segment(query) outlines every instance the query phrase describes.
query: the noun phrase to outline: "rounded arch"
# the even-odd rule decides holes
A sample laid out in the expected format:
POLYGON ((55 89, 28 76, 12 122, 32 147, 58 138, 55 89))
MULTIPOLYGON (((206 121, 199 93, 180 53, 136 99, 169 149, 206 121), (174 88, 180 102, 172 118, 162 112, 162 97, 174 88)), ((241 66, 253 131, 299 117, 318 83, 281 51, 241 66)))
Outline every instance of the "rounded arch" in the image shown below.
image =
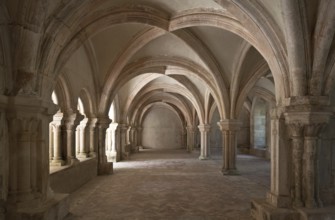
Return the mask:
POLYGON ((110 91, 103 94, 109 94, 109 96, 103 95, 107 98, 102 98, 102 103, 101 101, 99 107, 101 111, 106 111, 106 106, 108 106, 111 98, 115 95, 119 88, 131 79, 141 74, 151 72, 166 74, 166 66, 172 66, 178 68, 178 72, 173 73, 176 74, 185 75, 191 77, 197 77, 201 79, 210 89, 213 93, 216 101, 219 101, 216 89, 216 86, 211 78, 205 78, 210 75, 205 69, 191 61, 186 60, 182 58, 171 58, 157 57, 155 58, 146 58, 138 60, 134 63, 127 65, 124 70, 121 77, 114 83, 110 86, 114 88, 109 88, 110 91))
POLYGON ((168 94, 151 94, 147 99, 134 105, 134 108, 129 110, 129 113, 126 115, 132 114, 132 121, 134 122, 138 122, 138 118, 141 113, 143 110, 143 108, 149 104, 154 103, 160 102, 168 104, 175 108, 178 113, 179 111, 180 117, 180 118, 184 118, 188 125, 189 124, 191 123, 191 112, 189 108, 185 105, 183 101, 172 95, 168 94))
MULTIPOLYGON (((236 116, 234 117, 238 117, 241 111, 246 98, 248 94, 255 85, 261 76, 263 76, 270 71, 269 67, 266 62, 264 62, 257 66, 255 70, 252 70, 255 72, 245 85, 241 90, 237 99, 235 111, 236 112, 236 116)), ((277 85, 274 86, 277 88, 277 85)))
MULTIPOLYGON (((236 4, 231 4, 238 7, 234 9, 239 15, 234 14, 235 18, 230 13, 218 12, 199 10, 200 11, 193 10, 189 13, 185 12, 174 16, 169 23, 164 13, 159 16, 156 9, 146 12, 142 9, 137 8, 128 9, 122 8, 123 12, 116 10, 104 10, 103 13, 94 13, 95 18, 93 22, 83 25, 76 24, 80 29, 74 32, 74 34, 67 37, 61 36, 67 43, 60 45, 67 45, 61 50, 56 50, 55 56, 50 61, 45 63, 54 63, 65 53, 71 54, 71 47, 73 51, 76 47, 75 44, 79 44, 94 33, 104 27, 120 22, 135 22, 139 23, 143 22, 163 30, 162 34, 166 31, 172 31, 188 27, 203 25, 212 26, 224 29, 234 33, 240 36, 249 42, 265 57, 273 60, 267 60, 271 69, 274 73, 276 84, 278 85, 276 88, 278 92, 276 92, 279 102, 281 97, 287 97, 289 94, 289 87, 287 84, 287 72, 285 56, 283 54, 285 50, 282 47, 279 34, 275 31, 268 27, 269 23, 264 29, 261 23, 254 19, 249 21, 256 32, 248 30, 248 26, 242 25, 235 17, 242 17, 247 13, 240 9, 236 4), (276 55, 280 55, 280 59, 276 60, 276 55), (79 36, 79 40, 72 36, 79 36), (77 43, 71 43, 72 40, 77 43), (134 17, 139 18, 141 19, 134 19, 134 17), (85 34, 79 34, 85 32, 85 34), (124 19, 119 19, 121 17, 124 19)), ((52 34, 56 29, 58 33, 63 33, 60 27, 51 21, 50 30, 52 34)), ((103 93, 109 95, 105 91, 110 86, 106 85, 103 93)), ((105 102, 107 97, 102 97, 102 102, 105 102)), ((56 34, 55 38, 61 35, 56 34)), ((46 51, 46 58, 49 52, 46 51)), ((91 19, 85 19, 86 22, 91 19)), ((52 39, 57 42, 59 40, 52 39)), ((114 72, 113 74, 119 75, 114 72)))
POLYGON ((55 87, 55 90, 54 90, 57 96, 58 100, 58 104, 62 112, 67 112, 72 111, 76 109, 76 105, 73 99, 73 94, 70 88, 71 88, 68 84, 68 80, 66 80, 66 76, 62 75, 60 75, 55 87))
POLYGON ((94 98, 93 100, 88 89, 84 88, 80 91, 79 96, 79 98, 82 100, 84 107, 86 117, 96 117, 96 104, 94 98))
MULTIPOLYGON (((178 98, 170 93, 160 93, 158 94, 153 92, 159 92, 161 91, 160 86, 154 85, 149 87, 148 87, 140 93, 134 101, 129 107, 127 110, 127 115, 128 117, 133 114, 137 115, 136 114, 136 110, 137 112, 138 110, 137 106, 141 106, 141 103, 143 103, 150 99, 155 98, 157 99, 172 102, 170 101, 176 102, 177 105, 178 103, 179 108, 181 108, 185 114, 185 118, 187 118, 191 123, 191 111, 189 108, 181 98, 178 98)), ((170 88, 170 92, 174 93, 179 89, 175 86, 174 86, 170 88)), ((199 108, 202 108, 196 103, 192 103, 196 105, 195 106, 194 109, 198 109, 198 114, 202 112, 204 111, 199 112, 199 108)), ((185 90, 180 90, 183 91, 179 93, 181 97, 185 97, 184 96, 186 92, 185 90)), ((167 87, 166 87, 164 92, 169 92, 167 91, 166 91, 167 87)), ((200 115, 201 119, 204 119, 201 117, 200 115)))
POLYGON ((180 120, 182 127, 184 124, 184 120, 183 115, 180 111, 176 106, 173 106, 167 103, 162 102, 158 102, 154 101, 155 102, 148 103, 143 107, 142 111, 137 114, 137 120, 136 120, 138 125, 142 125, 146 115, 149 113, 150 109, 154 106, 160 105, 165 107, 171 110, 179 119, 179 122, 180 120))

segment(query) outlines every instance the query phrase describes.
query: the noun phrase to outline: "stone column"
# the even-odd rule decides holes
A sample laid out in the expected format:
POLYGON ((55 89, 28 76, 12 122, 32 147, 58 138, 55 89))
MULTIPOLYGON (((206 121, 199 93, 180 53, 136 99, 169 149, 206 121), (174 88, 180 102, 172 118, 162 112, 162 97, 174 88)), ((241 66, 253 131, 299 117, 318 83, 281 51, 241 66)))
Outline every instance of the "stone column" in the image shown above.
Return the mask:
POLYGON ((127 136, 128 126, 125 124, 119 124, 120 126, 120 141, 121 153, 120 151, 121 155, 121 159, 124 159, 126 156, 126 150, 127 140, 127 136))
POLYGON ((267 201, 275 207, 286 208, 291 206, 290 189, 290 165, 291 155, 289 152, 289 144, 286 129, 285 120, 282 108, 276 108, 271 110, 271 148, 272 146, 271 155, 271 188, 267 195, 267 201))
POLYGON ((180 147, 184 149, 185 147, 187 150, 187 132, 186 128, 182 128, 182 133, 181 140, 182 146, 180 147))
POLYGON ((317 150, 318 145, 317 144, 319 132, 326 123, 316 123, 312 125, 305 126, 305 132, 304 143, 305 149, 303 156, 303 172, 305 184, 305 193, 306 193, 304 202, 306 207, 309 208, 318 207, 322 207, 323 205, 319 195, 318 179, 317 150))
POLYGON ((106 132, 108 128, 111 121, 108 117, 104 117, 106 118, 99 118, 98 121, 99 136, 98 143, 98 175, 103 175, 110 174, 112 171, 112 162, 109 163, 107 160, 106 151, 106 142, 105 144, 106 138, 106 132))
POLYGON ((321 128, 327 124, 331 114, 327 112, 287 112, 285 114, 286 122, 291 129, 290 134, 292 141, 294 176, 294 190, 293 199, 295 207, 305 207, 310 208, 322 206, 319 196, 317 165, 317 140, 321 128), (297 134, 299 131, 299 137, 297 134))
POLYGON ((238 120, 230 119, 219 121, 218 124, 222 133, 222 137, 223 143, 222 145, 223 149, 223 166, 222 171, 224 175, 234 175, 238 174, 236 167, 236 159, 237 137, 237 133, 240 128, 241 124, 238 120))
POLYGON ((121 136, 120 132, 121 130, 119 124, 115 129, 115 141, 116 157, 116 161, 121 161, 121 156, 122 152, 121 145, 121 140, 120 136, 121 136))
POLYGON ((134 152, 138 152, 139 150, 137 143, 137 128, 135 127, 131 127, 130 133, 131 137, 131 144, 132 148, 131 151, 134 152))
MULTIPOLYGON (((328 107, 328 97, 300 96, 302 97, 291 97, 285 100, 286 107, 281 107, 285 121, 287 130, 282 123, 282 117, 280 117, 277 125, 279 136, 272 135, 272 145, 271 160, 271 192, 269 193, 267 203, 257 199, 252 202, 252 215, 256 219, 261 219, 265 216, 270 219, 323 219, 334 217, 334 212, 329 209, 317 209, 323 205, 320 199, 318 181, 319 177, 318 170, 318 136, 322 127, 327 124, 332 114, 332 110, 328 107), (286 145, 287 140, 291 143, 286 145)), ((275 133, 273 127, 271 132, 275 133)))
POLYGON ((139 126, 137 128, 137 146, 140 148, 142 145, 142 134, 143 128, 139 126))
POLYGON ((106 154, 109 161, 111 160, 112 146, 112 131, 110 127, 109 125, 109 127, 106 131, 106 144, 105 142, 106 150, 106 154))
POLYGON ((116 147, 117 146, 116 141, 116 132, 118 125, 118 123, 111 123, 109 127, 110 139, 110 148, 108 152, 108 157, 109 161, 115 162, 117 161, 118 153, 116 147))
POLYGON ((293 192, 294 196, 293 205, 297 207, 301 207, 303 206, 302 191, 302 160, 304 144, 303 141, 304 140, 303 133, 304 126, 302 124, 298 123, 291 123, 289 124, 291 143, 292 153, 292 157, 293 165, 292 163, 293 173, 293 192))
MULTIPOLYGON (((8 123, 8 139, 9 143, 8 162, 9 179, 8 184, 8 197, 6 203, 6 219, 23 219, 23 216, 35 219, 46 214, 48 209, 53 209, 64 197, 59 197, 55 198, 49 186, 49 151, 48 145, 49 125, 52 119, 52 115, 57 111, 56 107, 51 103, 42 101, 39 99, 31 97, 9 97, 6 112, 6 123, 8 123)), ((67 210, 67 204, 62 204, 63 210, 67 210)))
POLYGON ((195 142, 194 143, 195 137, 195 127, 193 126, 188 126, 186 127, 187 133, 187 150, 188 152, 192 152, 193 151, 195 142))
POLYGON ((78 158, 84 159, 89 157, 89 150, 87 146, 87 140, 89 139, 86 134, 86 131, 89 120, 88 118, 84 118, 77 127, 77 128, 79 131, 79 145, 78 158))
POLYGON ((89 118, 88 123, 89 141, 89 156, 92 157, 96 157, 97 153, 97 140, 96 135, 97 137, 97 131, 96 126, 97 128, 97 123, 98 119, 96 118, 89 118))
POLYGON ((210 154, 209 149, 209 136, 208 134, 210 130, 210 125, 206 124, 202 124, 204 125, 199 125, 198 127, 200 131, 201 135, 201 146, 199 159, 202 160, 210 159, 209 158, 210 154))
POLYGON ((79 161, 76 156, 76 151, 75 134, 76 128, 79 124, 79 123, 83 118, 83 116, 78 112, 74 112, 76 113, 67 114, 65 117, 64 125, 65 133, 65 140, 67 152, 67 164, 72 165, 74 165, 78 163, 79 161))
POLYGON ((54 115, 52 124, 51 122, 50 124, 52 128, 51 130, 52 132, 51 144, 52 146, 52 156, 51 165, 56 166, 61 166, 65 165, 65 162, 63 158, 62 141, 62 131, 61 129, 63 125, 63 113, 59 112, 54 115))

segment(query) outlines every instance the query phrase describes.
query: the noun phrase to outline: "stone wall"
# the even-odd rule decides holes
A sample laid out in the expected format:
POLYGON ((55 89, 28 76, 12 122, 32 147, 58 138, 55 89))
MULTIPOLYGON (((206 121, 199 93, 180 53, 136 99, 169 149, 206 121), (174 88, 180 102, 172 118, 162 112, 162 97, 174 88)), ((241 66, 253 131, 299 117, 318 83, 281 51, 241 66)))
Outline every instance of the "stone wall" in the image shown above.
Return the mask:
POLYGON ((144 120, 142 125, 143 129, 142 134, 142 144, 144 148, 157 149, 172 149, 181 148, 183 145, 182 141, 182 137, 183 133, 182 134, 183 127, 182 129, 182 124, 178 116, 171 110, 164 107, 156 106, 151 109, 146 116, 144 120))
POLYGON ((85 161, 83 161, 73 166, 70 166, 56 172, 50 174, 50 183, 51 187, 55 192, 60 193, 71 193, 73 192, 83 185, 88 182, 92 179, 97 176, 97 160, 96 158, 92 158, 85 161))

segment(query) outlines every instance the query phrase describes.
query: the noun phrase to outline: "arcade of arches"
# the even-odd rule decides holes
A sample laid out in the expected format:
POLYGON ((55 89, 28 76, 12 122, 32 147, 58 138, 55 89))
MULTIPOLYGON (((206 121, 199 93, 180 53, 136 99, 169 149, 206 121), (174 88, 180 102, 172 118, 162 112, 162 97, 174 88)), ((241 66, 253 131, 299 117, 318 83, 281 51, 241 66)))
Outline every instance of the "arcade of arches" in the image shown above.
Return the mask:
POLYGON ((226 176, 239 174, 235 156, 241 153, 269 159, 271 166, 271 183, 267 195, 259 195, 264 200, 251 200, 251 212, 254 219, 335 219, 335 116, 335 39, 335 1, 331 0, 135 0, 1 0, 0 8, 0 219, 63 219, 68 213, 68 193, 72 193, 97 175, 112 175, 113 164, 128 159, 143 149, 173 149, 180 148, 193 153, 198 152, 198 160, 205 160, 220 155, 221 167, 216 167, 226 176))

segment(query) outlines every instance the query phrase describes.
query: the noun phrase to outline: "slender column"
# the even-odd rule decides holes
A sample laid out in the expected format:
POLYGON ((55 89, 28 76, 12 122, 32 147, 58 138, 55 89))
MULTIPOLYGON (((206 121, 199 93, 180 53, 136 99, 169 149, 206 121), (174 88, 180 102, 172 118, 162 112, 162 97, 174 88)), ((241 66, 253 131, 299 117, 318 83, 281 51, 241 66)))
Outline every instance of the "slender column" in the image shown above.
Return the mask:
POLYGON ((51 165, 56 166, 61 166, 65 164, 65 160, 64 162, 62 155, 61 139, 61 125, 54 124, 52 127, 53 135, 53 158, 51 162, 51 165))
POLYGON ((77 127, 79 123, 83 118, 84 117, 77 112, 67 115, 65 118, 65 123, 64 121, 65 127, 65 132, 66 136, 65 137, 66 141, 67 155, 67 164, 72 165, 73 165, 79 162, 79 161, 76 156, 76 152, 75 133, 76 127, 77 127))
POLYGON ((239 121, 231 119, 227 119, 229 120, 223 120, 219 122, 218 123, 219 127, 222 132, 223 140, 223 166, 222 171, 224 175, 234 175, 238 174, 236 167, 236 156, 237 140, 236 142, 237 136, 237 132, 240 128, 241 124, 239 121))
POLYGON ((192 152, 193 151, 195 142, 194 143, 195 137, 195 127, 193 126, 188 126, 186 127, 187 133, 187 150, 188 152, 192 152))
POLYGON ((120 135, 121 137, 120 130, 121 130, 119 126, 117 126, 115 130, 115 141, 116 157, 116 161, 120 161, 121 159, 122 150, 121 148, 121 144, 120 141, 121 143, 120 135))
POLYGON ((50 163, 53 159, 54 155, 54 130, 53 132, 54 127, 52 123, 52 121, 49 125, 49 157, 50 163))
POLYGON ((302 162, 303 148, 304 146, 302 133, 303 131, 303 125, 298 123, 292 123, 288 126, 291 128, 292 150, 292 156, 293 166, 294 178, 293 176, 294 188, 293 190, 294 194, 294 198, 293 202, 294 206, 299 207, 303 207, 302 196, 302 162))
POLYGON ((305 134, 304 143, 305 149, 303 157, 304 164, 303 165, 304 169, 303 172, 305 177, 304 182, 305 180, 305 206, 309 208, 318 207, 322 207, 323 205, 319 195, 318 178, 318 161, 317 157, 318 137, 320 131, 322 127, 326 125, 326 123, 315 123, 311 125, 305 126, 305 134))
POLYGON ((125 124, 120 124, 120 139, 121 155, 121 159, 124 159, 126 151, 127 140, 127 136, 128 126, 125 124))
POLYGON ((55 166, 60 166, 65 165, 65 161, 63 160, 62 141, 62 131, 61 131, 63 124, 63 113, 59 112, 53 116, 53 122, 50 123, 51 127, 52 127, 51 132, 52 130, 52 138, 51 140, 53 156, 51 161, 50 165, 55 166))
POLYGON ((137 128, 137 146, 140 148, 142 145, 142 134, 143 128, 139 126, 137 128))
POLYGON ((130 133, 131 137, 131 140, 132 152, 138 152, 139 150, 137 143, 137 133, 136 135, 137 131, 137 128, 135 127, 131 127, 130 133))
POLYGON ((99 175, 103 175, 110 174, 110 173, 112 170, 112 162, 108 163, 106 153, 106 142, 105 144, 106 138, 106 134, 107 128, 108 128, 111 121, 108 117, 104 118, 99 118, 98 123, 99 134, 98 153, 98 173, 99 175))
POLYGON ((97 128, 97 118, 89 118, 88 122, 89 140, 89 156, 92 157, 96 157, 97 153, 97 140, 96 135, 97 131, 96 126, 97 128))
POLYGON ((289 152, 289 144, 286 132, 287 131, 284 116, 281 108, 276 108, 271 110, 271 187, 270 192, 267 193, 267 201, 275 207, 286 208, 291 206, 290 187, 290 168, 289 163, 291 160, 291 155, 289 152))
POLYGON ((206 124, 202 125, 199 125, 198 127, 200 131, 201 135, 201 153, 199 157, 199 159, 204 160, 209 159, 209 137, 208 133, 210 130, 210 125, 206 124))
POLYGON ((180 147, 184 149, 185 147, 187 150, 187 130, 184 128, 183 127, 181 140, 182 146, 180 147))
POLYGON ((89 157, 89 150, 87 146, 87 139, 88 139, 86 135, 86 130, 89 120, 88 118, 84 118, 77 127, 78 133, 78 138, 77 142, 78 146, 78 158, 84 159, 88 157, 89 157))
POLYGON ((116 153, 116 145, 115 141, 116 139, 115 134, 116 136, 116 130, 118 125, 117 123, 113 123, 110 125, 111 131, 111 151, 115 153, 116 153))
POLYGON ((118 125, 118 123, 111 123, 109 126, 108 130, 109 134, 109 140, 108 147, 109 145, 108 154, 108 160, 114 162, 118 161, 117 160, 118 154, 116 147, 116 132, 118 125))

